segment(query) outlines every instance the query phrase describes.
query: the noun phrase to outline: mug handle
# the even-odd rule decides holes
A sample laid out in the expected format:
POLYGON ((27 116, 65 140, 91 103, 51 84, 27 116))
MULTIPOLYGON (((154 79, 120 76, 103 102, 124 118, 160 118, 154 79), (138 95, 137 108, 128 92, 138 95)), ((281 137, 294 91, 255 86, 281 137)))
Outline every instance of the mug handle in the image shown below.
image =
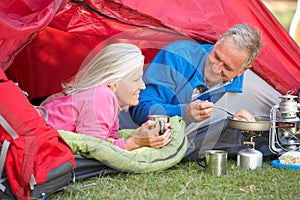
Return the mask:
POLYGON ((205 156, 202 156, 199 158, 198 165, 204 168, 208 167, 206 165, 205 159, 205 156))
POLYGON ((198 160, 198 165, 204 168, 206 168, 206 164, 204 160, 200 160, 199 162, 198 160))

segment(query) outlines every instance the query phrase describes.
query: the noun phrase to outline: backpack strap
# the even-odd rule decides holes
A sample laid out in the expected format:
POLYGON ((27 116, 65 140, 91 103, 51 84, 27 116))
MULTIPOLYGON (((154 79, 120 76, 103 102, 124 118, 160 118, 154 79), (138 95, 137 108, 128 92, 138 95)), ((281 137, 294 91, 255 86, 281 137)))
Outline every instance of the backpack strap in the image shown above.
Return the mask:
POLYGON ((4 140, 4 141, 1 148, 0 161, 0 189, 3 193, 4 192, 6 188, 6 187, 1 183, 5 181, 5 179, 2 179, 3 169, 4 169, 5 161, 7 153, 10 143, 8 140, 4 140))
MULTIPOLYGON (((5 163, 7 153, 10 143, 8 140, 4 140, 3 144, 2 145, 0 157, 0 190, 2 190, 4 192, 6 188, 5 187, 5 186, 1 183, 5 181, 5 178, 2 178, 3 171, 5 163)), ((0 114, 0 124, 13 139, 17 139, 19 137, 18 135, 5 119, 0 114)), ((34 185, 36 185, 36 181, 33 174, 31 174, 30 183, 30 189, 32 190, 34 189, 34 185)), ((44 113, 46 111, 45 109, 44 113)), ((48 117, 47 114, 46 117, 48 117)))
MULTIPOLYGON (((34 106, 38 112, 38 110, 41 110, 43 112, 43 116, 42 116, 45 120, 47 123, 48 119, 48 113, 46 109, 42 106, 34 106)), ((38 114, 40 115, 39 111, 38 114)))
POLYGON ((2 116, 1 114, 0 117, 0 124, 6 131, 6 132, 10 134, 10 135, 13 139, 17 139, 18 137, 18 135, 9 124, 2 116))
MULTIPOLYGON (((2 183, 5 179, 2 178, 3 171, 4 169, 5 161, 7 153, 10 143, 8 140, 4 140, 4 141, 1 148, 0 161, 0 189, 3 193, 4 192, 6 188, 5 187, 2 183)), ((18 134, 14 131, 7 121, 0 115, 0 125, 5 129, 7 133, 9 133, 12 138, 14 139, 18 138, 18 134)))

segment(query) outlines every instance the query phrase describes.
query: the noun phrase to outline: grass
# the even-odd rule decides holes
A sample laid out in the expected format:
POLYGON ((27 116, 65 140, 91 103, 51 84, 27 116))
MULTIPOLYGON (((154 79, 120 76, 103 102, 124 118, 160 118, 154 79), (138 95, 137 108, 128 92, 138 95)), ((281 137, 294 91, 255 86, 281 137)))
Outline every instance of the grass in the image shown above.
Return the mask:
POLYGON ((295 8, 293 9, 287 10, 283 12, 284 11, 280 11, 278 10, 273 12, 273 14, 276 18, 281 24, 284 27, 287 32, 289 32, 290 24, 293 18, 295 10, 295 8))
POLYGON ((248 170, 238 167, 235 160, 229 160, 227 167, 227 174, 220 177, 217 177, 207 174, 203 168, 199 166, 196 162, 180 163, 172 168, 164 171, 141 174, 132 174, 122 173, 114 175, 108 175, 90 178, 70 185, 68 190, 51 195, 48 199, 54 200, 77 199, 94 200, 109 199, 156 200, 173 200, 177 199, 190 200, 196 199, 207 200, 230 200, 241 199, 245 200, 260 199, 276 200, 280 199, 291 200, 300 199, 300 185, 299 170, 276 168, 270 165, 270 161, 264 161, 262 169, 254 170, 248 170), (89 184, 94 184, 96 185, 84 188, 80 187, 89 184))

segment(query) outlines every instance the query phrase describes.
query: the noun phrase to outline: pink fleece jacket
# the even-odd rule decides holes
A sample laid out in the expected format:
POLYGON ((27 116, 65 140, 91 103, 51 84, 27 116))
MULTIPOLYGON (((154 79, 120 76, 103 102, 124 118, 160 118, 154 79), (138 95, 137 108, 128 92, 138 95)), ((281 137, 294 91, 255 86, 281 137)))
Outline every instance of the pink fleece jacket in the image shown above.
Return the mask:
POLYGON ((123 138, 118 138, 119 121, 118 116, 121 109, 115 94, 107 85, 103 85, 96 87, 68 96, 60 96, 53 99, 44 106, 48 112, 48 124, 59 130, 64 130, 92 136, 106 140, 110 138, 115 139, 113 144, 123 149, 127 149, 123 138))

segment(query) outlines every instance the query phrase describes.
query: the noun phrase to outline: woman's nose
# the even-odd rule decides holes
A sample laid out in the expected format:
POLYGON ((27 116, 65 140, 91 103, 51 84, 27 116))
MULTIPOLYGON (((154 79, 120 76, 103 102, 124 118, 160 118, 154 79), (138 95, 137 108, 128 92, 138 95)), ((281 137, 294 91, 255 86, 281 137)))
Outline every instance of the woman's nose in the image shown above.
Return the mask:
POLYGON ((143 80, 140 81, 140 87, 139 85, 140 90, 144 90, 146 88, 145 84, 143 80))

